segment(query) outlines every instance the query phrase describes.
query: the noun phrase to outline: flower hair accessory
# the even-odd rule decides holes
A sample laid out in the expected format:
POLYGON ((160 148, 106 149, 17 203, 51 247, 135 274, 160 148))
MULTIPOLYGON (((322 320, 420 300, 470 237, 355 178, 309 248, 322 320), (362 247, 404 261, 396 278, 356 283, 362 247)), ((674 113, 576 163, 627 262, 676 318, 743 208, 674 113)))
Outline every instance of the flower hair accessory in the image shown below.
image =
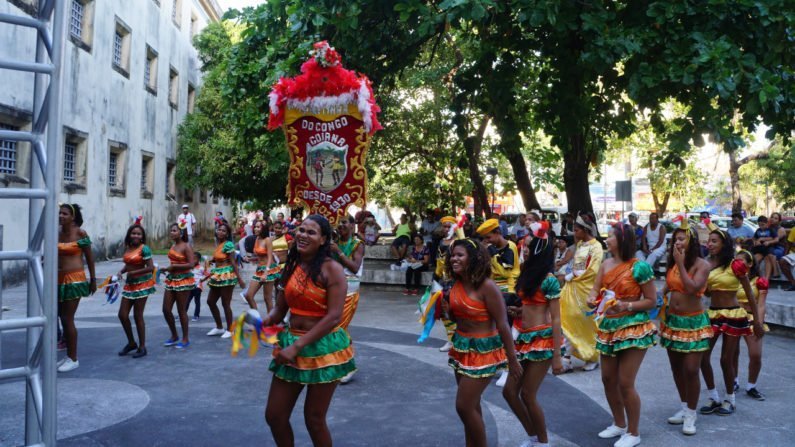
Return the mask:
POLYGON ((341 58, 338 52, 325 41, 315 42, 313 46, 314 49, 310 51, 310 55, 314 58, 319 65, 326 68, 336 66, 340 64, 341 58))
POLYGON ((142 225, 143 217, 142 215, 137 215, 139 216, 135 216, 134 220, 133 225, 142 225))
POLYGON ((179 229, 181 230, 185 230, 187 227, 187 223, 184 219, 180 219, 180 220, 177 224, 179 229))

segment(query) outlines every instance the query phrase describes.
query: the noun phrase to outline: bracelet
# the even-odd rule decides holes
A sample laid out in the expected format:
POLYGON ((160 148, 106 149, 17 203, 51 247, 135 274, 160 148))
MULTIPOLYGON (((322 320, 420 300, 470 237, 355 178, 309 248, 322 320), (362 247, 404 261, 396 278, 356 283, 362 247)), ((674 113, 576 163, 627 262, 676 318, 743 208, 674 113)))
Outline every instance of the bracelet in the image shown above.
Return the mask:
POLYGON ((628 302, 627 310, 631 312, 632 312, 632 302, 630 302, 629 304, 628 302))

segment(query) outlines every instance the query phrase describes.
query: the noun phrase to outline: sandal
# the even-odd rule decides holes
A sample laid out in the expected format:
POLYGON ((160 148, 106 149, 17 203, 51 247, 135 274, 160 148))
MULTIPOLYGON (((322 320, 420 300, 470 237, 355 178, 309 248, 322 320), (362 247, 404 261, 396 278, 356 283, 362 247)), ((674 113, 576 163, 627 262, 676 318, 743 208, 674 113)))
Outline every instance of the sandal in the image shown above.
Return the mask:
POLYGON ((132 355, 132 358, 139 358, 147 355, 147 351, 146 348, 145 348, 135 351, 137 352, 132 355))
POLYGON ((118 352, 119 357, 120 356, 125 356, 134 350, 138 348, 137 344, 127 344, 123 349, 118 352))

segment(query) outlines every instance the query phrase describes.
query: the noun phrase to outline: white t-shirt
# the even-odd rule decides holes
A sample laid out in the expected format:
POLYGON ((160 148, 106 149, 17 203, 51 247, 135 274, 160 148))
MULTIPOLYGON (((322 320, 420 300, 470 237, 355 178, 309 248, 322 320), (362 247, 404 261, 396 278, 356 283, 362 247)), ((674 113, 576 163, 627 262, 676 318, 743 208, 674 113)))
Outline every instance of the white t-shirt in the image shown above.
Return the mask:
POLYGON ((193 232, 193 228, 196 223, 196 220, 193 214, 189 212, 187 215, 183 213, 179 215, 177 219, 177 223, 185 222, 187 226, 187 234, 192 236, 193 232))

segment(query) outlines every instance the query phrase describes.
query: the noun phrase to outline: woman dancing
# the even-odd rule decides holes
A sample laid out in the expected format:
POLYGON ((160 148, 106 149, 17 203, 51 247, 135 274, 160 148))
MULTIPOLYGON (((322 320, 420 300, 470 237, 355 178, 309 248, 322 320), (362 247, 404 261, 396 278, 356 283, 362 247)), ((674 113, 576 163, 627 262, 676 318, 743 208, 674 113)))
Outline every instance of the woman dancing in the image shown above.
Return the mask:
MULTIPOLYGON (((746 394, 752 398, 763 402, 766 398, 756 387, 762 364, 762 351, 763 339, 752 335, 743 335, 748 351, 749 360, 748 369, 748 378, 746 388, 746 394)), ((753 255, 744 249, 737 254, 736 259, 742 260, 748 266, 752 293, 756 298, 758 314, 764 323, 766 299, 769 287, 769 281, 759 274, 753 255)), ((748 313, 749 321, 753 323, 752 309, 744 289, 742 287, 737 294, 738 301, 743 308, 748 313)), ((734 359, 734 369, 739 377, 739 371, 738 366, 740 350, 738 346, 734 359)), ((769 332, 769 327, 763 323, 764 332, 769 332)), ((735 390, 740 387, 735 377, 735 390)))
POLYGON ((517 280, 516 291, 522 302, 521 313, 521 326, 516 342, 516 354, 523 367, 523 374, 520 381, 509 377, 502 394, 522 424, 529 438, 521 447, 548 447, 549 443, 543 410, 536 399, 537 392, 551 364, 555 375, 563 372, 561 356, 562 333, 560 321, 560 286, 558 280, 551 274, 554 264, 553 249, 545 233, 540 237, 533 237, 529 242, 527 249, 531 255, 524 264, 517 280))
POLYGON ((682 407, 672 416, 668 418, 668 424, 683 425, 682 432, 686 435, 695 435, 696 410, 700 391, 699 367, 704 352, 708 350, 713 333, 706 311, 702 305, 701 298, 705 291, 707 278, 710 268, 709 263, 700 257, 700 247, 697 233, 689 228, 688 220, 684 217, 681 228, 675 229, 672 236, 673 240, 668 255, 667 266, 671 266, 666 275, 666 284, 662 293, 669 296, 666 311, 660 322, 660 345, 667 349, 670 366, 682 407))
POLYGON ((59 208, 59 219, 60 229, 58 239, 58 311, 64 331, 63 336, 66 343, 67 355, 57 365, 58 372, 66 372, 71 371, 79 367, 79 362, 77 356, 77 338, 78 334, 75 325, 74 318, 81 298, 91 295, 96 291, 96 280, 94 258, 91 249, 91 241, 86 232, 81 228, 83 219, 80 206, 76 204, 61 204, 59 208), (86 281, 84 269, 87 264, 90 276, 90 281, 86 281))
POLYGON ((456 398, 456 410, 464 425, 467 446, 486 446, 487 442, 481 407, 481 395, 498 371, 508 366, 512 381, 519 382, 522 378, 522 368, 516 357, 512 336, 507 320, 506 308, 499 288, 491 278, 491 258, 485 247, 470 239, 461 239, 452 243, 447 271, 454 282, 449 294, 449 304, 447 298, 442 299, 443 311, 457 324, 449 355, 448 364, 453 368, 458 386, 456 398))
POLYGON ((306 385, 307 391, 304 407, 305 423, 314 446, 331 446, 332 440, 326 421, 326 415, 334 393, 340 379, 356 369, 349 333, 340 326, 346 293, 346 279, 341 265, 330 258, 331 226, 325 217, 313 214, 308 216, 296 230, 296 246, 289 251, 284 271, 278 283, 276 305, 263 321, 266 326, 281 323, 289 310, 291 315, 289 329, 279 334, 278 348, 274 349, 274 358, 269 368, 274 374, 265 411, 265 417, 277 446, 293 446, 294 438, 290 418, 297 399, 306 385))
POLYGON ((254 223, 254 234, 257 235, 254 246, 254 253, 258 262, 255 274, 250 282, 247 290, 244 296, 249 305, 253 309, 257 309, 255 297, 260 288, 263 287, 263 294, 267 312, 270 312, 273 307, 273 285, 278 272, 278 263, 274 262, 273 253, 273 246, 269 236, 270 230, 266 222, 259 220, 254 223))
POLYGON ((154 268, 151 251, 146 244, 146 236, 144 228, 140 225, 140 221, 136 220, 134 224, 128 228, 125 238, 126 251, 123 257, 124 267, 117 273, 120 278, 125 272, 127 275, 124 287, 118 316, 128 341, 118 355, 124 356, 135 350, 132 358, 139 358, 147 355, 145 331, 144 312, 148 296, 155 292, 155 279, 153 274, 154 268), (138 344, 135 340, 129 316, 131 309, 133 309, 136 328, 138 335, 138 344))
POLYGON ((289 235, 283 221, 278 220, 274 222, 272 227, 273 231, 272 241, 273 257, 273 262, 278 264, 277 270, 274 274, 275 281, 278 280, 286 262, 288 251, 293 246, 293 237, 289 235))
POLYGON ((239 284, 241 288, 245 288, 245 284, 239 274, 238 267, 235 261, 235 246, 232 240, 232 228, 224 221, 216 228, 216 236, 219 242, 213 254, 214 267, 210 273, 208 285, 210 289, 207 300, 207 304, 211 311, 216 327, 210 330, 206 335, 211 336, 221 335, 221 338, 228 338, 232 336, 231 329, 234 317, 231 307, 232 295, 235 283, 239 284), (226 329, 223 328, 220 312, 217 303, 220 298, 226 319, 226 329))
POLYGON ((639 425, 641 402, 635 387, 635 379, 647 349, 654 345, 655 328, 650 319, 647 311, 656 306, 656 289, 653 282, 654 274, 649 264, 634 258, 636 243, 634 229, 629 225, 619 223, 614 226, 606 242, 612 257, 603 262, 588 298, 589 305, 595 306, 598 294, 604 299, 604 316, 598 324, 596 347, 600 354, 602 378, 606 396, 613 418, 613 423, 597 435, 601 438, 606 439, 622 436, 613 446, 618 447, 632 447, 640 444, 639 425))
POLYGON ((167 254, 171 264, 164 269, 166 276, 164 283, 164 295, 162 311, 172 336, 163 343, 165 347, 175 347, 179 349, 187 348, 190 344, 187 311, 188 298, 195 285, 195 281, 192 270, 194 266, 194 253, 192 247, 188 244, 189 239, 186 226, 174 223, 170 227, 169 236, 174 243, 167 254), (176 329, 175 320, 172 311, 176 301, 183 336, 180 341, 176 329))
POLYGON ((701 367, 709 397, 709 402, 698 410, 703 414, 716 413, 723 416, 734 414, 735 409, 734 383, 737 373, 733 363, 739 343, 739 336, 753 335, 760 339, 764 334, 762 320, 759 316, 756 298, 753 292, 747 275, 748 267, 743 261, 734 259, 735 255, 734 243, 729 235, 712 223, 707 223, 710 230, 707 246, 709 256, 710 270, 707 281, 707 293, 711 299, 708 313, 714 334, 706 355, 702 356, 701 367), (711 353, 718 339, 723 334, 720 361, 726 393, 722 402, 715 388, 714 376, 710 361, 711 353), (737 294, 741 286, 744 290, 753 316, 753 330, 746 310, 739 305, 737 294))

